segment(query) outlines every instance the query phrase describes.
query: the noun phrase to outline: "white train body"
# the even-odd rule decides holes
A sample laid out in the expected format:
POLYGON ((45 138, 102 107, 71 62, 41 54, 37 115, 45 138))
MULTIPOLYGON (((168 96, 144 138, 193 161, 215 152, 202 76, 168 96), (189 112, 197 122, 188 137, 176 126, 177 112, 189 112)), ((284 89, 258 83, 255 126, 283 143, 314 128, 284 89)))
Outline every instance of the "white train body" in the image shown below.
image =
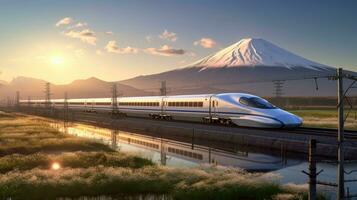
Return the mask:
MULTIPOLYGON (((159 96, 137 97, 125 97, 117 98, 118 105, 117 106, 119 111, 129 116, 134 116, 158 118, 191 121, 231 123, 246 127, 273 128, 291 128, 300 126, 303 120, 295 115, 274 106, 267 101, 259 97, 253 95, 242 93, 222 93, 220 94, 179 95, 175 96, 159 96)), ((87 99, 72 99, 68 100, 68 108, 94 112, 110 112, 112 109, 112 98, 89 98, 87 99)), ((33 100, 31 101, 23 100, 19 102, 24 106, 46 106, 45 100, 33 100)), ((64 104, 64 99, 55 99, 51 101, 51 106, 57 108, 63 108, 64 104)))

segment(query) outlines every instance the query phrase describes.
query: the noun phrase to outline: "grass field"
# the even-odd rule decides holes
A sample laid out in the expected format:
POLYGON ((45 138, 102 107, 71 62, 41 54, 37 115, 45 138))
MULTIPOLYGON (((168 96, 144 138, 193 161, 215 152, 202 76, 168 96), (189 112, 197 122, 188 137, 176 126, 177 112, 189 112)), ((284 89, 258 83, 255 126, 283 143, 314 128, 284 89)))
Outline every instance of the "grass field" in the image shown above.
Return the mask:
POLYGON ((151 199, 166 197, 168 199, 306 199, 306 191, 292 185, 284 186, 278 184, 276 175, 272 174, 248 173, 242 170, 209 166, 191 169, 181 169, 159 166, 154 164, 149 160, 133 155, 115 152, 105 145, 90 140, 62 134, 44 122, 34 117, 0 112, 0 199, 48 199, 55 199, 59 197, 69 197, 94 196, 105 195, 110 197, 123 196, 135 197, 141 194, 140 198, 147 196, 151 199), (53 168, 53 162, 59 165, 58 169, 53 168))
MULTIPOLYGON (((337 128, 338 122, 338 118, 337 109, 312 110, 308 109, 310 110, 289 110, 289 112, 291 112, 303 118, 303 126, 308 127, 330 128, 337 128)), ((353 130, 357 130, 357 110, 353 110, 349 113, 348 117, 345 122, 345 128, 348 129, 353 130)), ((346 108, 345 115, 347 115, 348 111, 346 108)))

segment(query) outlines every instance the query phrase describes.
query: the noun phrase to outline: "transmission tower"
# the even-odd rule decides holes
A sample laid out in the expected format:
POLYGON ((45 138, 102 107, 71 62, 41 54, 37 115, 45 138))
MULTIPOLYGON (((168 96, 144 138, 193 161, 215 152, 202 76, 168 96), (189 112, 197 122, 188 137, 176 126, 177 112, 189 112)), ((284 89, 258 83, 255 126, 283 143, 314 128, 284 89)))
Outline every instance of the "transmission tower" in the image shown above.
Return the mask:
POLYGON ((45 92, 44 90, 45 96, 45 106, 48 110, 51 106, 51 95, 50 84, 48 81, 45 85, 45 92))
POLYGON ((9 96, 7 98, 7 107, 10 107, 11 105, 11 100, 9 96))
POLYGON ((64 105, 63 103, 64 107, 63 112, 64 112, 63 114, 64 128, 66 132, 67 130, 68 117, 69 113, 68 100, 68 96, 66 91, 64 94, 64 105))
POLYGON ((31 105, 31 96, 28 96, 28 101, 27 102, 29 108, 31 105))
POLYGON ((283 80, 275 80, 274 82, 273 80, 274 88, 275 89, 273 93, 275 96, 276 97, 278 98, 282 96, 283 94, 283 86, 285 81, 283 80))
POLYGON ((112 114, 118 113, 118 108, 117 99, 118 95, 117 88, 117 84, 115 83, 113 83, 112 88, 112 114))
POLYGON ((166 96, 167 94, 167 92, 166 81, 161 81, 160 95, 162 96, 166 96))
POLYGON ((17 109, 20 105, 20 92, 18 91, 16 91, 15 104, 15 105, 17 109))

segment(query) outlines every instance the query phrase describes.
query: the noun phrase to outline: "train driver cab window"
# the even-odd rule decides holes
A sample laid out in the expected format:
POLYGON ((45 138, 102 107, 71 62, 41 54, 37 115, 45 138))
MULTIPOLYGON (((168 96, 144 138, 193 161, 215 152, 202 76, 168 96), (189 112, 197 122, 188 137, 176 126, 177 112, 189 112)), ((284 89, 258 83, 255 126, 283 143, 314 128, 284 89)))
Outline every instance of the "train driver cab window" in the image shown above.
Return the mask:
POLYGON ((276 107, 267 101, 261 98, 255 97, 240 97, 239 102, 244 105, 256 108, 265 109, 275 109, 276 107))

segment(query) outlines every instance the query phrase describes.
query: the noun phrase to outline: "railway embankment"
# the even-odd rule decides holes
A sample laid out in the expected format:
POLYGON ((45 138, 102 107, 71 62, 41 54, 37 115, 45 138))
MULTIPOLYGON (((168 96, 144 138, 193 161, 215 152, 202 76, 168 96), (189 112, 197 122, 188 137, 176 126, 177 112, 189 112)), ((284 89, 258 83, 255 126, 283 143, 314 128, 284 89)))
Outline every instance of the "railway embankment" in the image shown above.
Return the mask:
MULTIPOLYGON (((317 155, 324 159, 329 159, 337 157, 337 131, 324 129, 307 129, 309 128, 291 130, 287 129, 257 129, 218 125, 177 121, 155 120, 143 118, 123 117, 122 116, 114 117, 106 113, 95 113, 71 112, 67 119, 69 122, 74 121, 108 128, 142 134, 158 136, 165 138, 169 138, 176 137, 183 138, 194 143, 198 143, 203 141, 207 142, 218 143, 222 145, 228 145, 233 144, 238 147, 245 148, 252 148, 263 151, 287 152, 301 154, 308 154, 308 144, 310 139, 317 139, 317 155)), ((345 156, 346 159, 357 160, 357 132, 346 131, 345 156)), ((41 110, 23 110, 22 112, 30 113, 57 119, 63 120, 63 112, 59 110, 51 113, 46 113, 41 110)))

